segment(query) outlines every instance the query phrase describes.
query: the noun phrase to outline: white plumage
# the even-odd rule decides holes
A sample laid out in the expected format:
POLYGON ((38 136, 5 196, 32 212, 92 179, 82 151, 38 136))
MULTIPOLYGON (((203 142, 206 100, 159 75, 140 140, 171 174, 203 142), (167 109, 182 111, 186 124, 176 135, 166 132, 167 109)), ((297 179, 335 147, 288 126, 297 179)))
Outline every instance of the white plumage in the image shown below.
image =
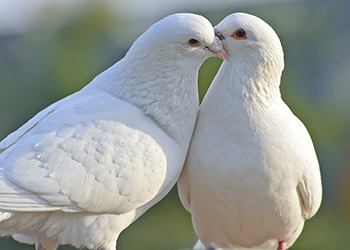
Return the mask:
POLYGON ((215 27, 216 34, 222 41, 224 47, 228 54, 228 60, 223 63, 207 93, 201 106, 197 123, 186 163, 178 183, 179 192, 182 203, 191 214, 195 231, 205 246, 257 248, 272 249, 285 249, 293 244, 301 232, 306 219, 310 219, 317 211, 320 206, 322 193, 321 180, 318 162, 310 136, 302 123, 291 111, 281 98, 279 89, 281 73, 284 67, 282 46, 273 29, 259 18, 247 14, 237 13, 228 16, 215 27))
POLYGON ((216 53, 223 55, 221 43, 215 35, 211 23, 202 16, 191 14, 176 14, 165 18, 154 25, 138 38, 123 59, 98 76, 82 90, 49 106, 0 143, 0 231, 2 235, 10 235, 22 242, 36 244, 37 249, 56 249, 59 244, 70 244, 76 247, 98 248, 108 250, 115 249, 118 236, 121 231, 167 194, 175 183, 182 169, 198 111, 197 76, 198 70, 203 61, 216 53))

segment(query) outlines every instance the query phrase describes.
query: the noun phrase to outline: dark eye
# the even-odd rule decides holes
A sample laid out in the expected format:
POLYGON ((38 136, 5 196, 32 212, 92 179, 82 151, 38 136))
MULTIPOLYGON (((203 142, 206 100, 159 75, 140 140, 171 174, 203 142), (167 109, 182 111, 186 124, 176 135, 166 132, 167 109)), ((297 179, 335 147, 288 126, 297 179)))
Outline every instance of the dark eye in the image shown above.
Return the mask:
POLYGON ((191 38, 193 39, 190 39, 187 43, 189 46, 196 47, 200 46, 201 44, 198 40, 191 38))
POLYGON ((242 40, 247 38, 246 31, 244 29, 240 28, 241 29, 237 29, 235 32, 234 30, 234 33, 230 36, 237 40, 242 40))

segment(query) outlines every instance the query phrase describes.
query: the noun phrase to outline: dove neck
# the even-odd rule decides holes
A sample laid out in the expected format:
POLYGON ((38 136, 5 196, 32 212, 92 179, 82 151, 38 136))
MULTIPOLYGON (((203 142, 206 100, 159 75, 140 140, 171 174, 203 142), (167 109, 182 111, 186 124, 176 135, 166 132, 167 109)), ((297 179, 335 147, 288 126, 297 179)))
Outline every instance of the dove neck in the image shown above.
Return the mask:
POLYGON ((145 114, 149 116, 171 137, 180 145, 187 148, 194 128, 198 111, 199 101, 197 87, 197 75, 198 71, 194 70, 192 65, 186 64, 177 58, 161 57, 157 60, 151 56, 141 58, 126 55, 126 57, 95 78, 91 85, 103 89, 114 96, 134 105, 142 109, 145 114))
POLYGON ((226 91, 234 96, 231 97, 234 98, 242 99, 259 103, 263 105, 280 99, 281 97, 279 86, 280 85, 281 71, 279 68, 269 64, 260 64, 253 62, 246 63, 234 59, 224 62, 218 74, 221 78, 220 82, 226 86, 226 91))

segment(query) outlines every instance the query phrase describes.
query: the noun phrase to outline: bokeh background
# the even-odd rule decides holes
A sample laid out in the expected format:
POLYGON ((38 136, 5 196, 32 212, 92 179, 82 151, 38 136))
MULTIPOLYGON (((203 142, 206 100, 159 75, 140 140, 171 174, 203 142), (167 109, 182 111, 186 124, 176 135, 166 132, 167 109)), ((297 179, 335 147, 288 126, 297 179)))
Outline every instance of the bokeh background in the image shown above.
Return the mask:
MULTIPOLYGON (((349 249, 350 241, 350 97, 350 0, 281 1, 245 0, 244 1, 206 0, 187 1, 133 0, 99 1, 77 0, 73 1, 65 0, 0 0, 0 140, 16 129, 39 111, 54 102, 80 89, 102 71, 123 57, 125 53, 135 39, 152 24, 169 14, 177 12, 192 12, 204 15, 215 25, 226 16, 234 12, 246 12, 259 16, 270 24, 279 35, 284 48, 286 65, 283 75, 281 88, 283 99, 308 128, 314 142, 320 163, 324 189, 324 197, 321 209, 314 218, 306 223, 303 233, 291 249, 295 250, 300 249, 349 249)), ((196 237, 191 225, 190 215, 184 210, 177 196, 176 188, 171 193, 121 234, 118 243, 118 250, 169 250, 189 248, 195 243, 196 237)), ((205 62, 200 71, 199 82, 200 99, 204 95, 221 62, 218 58, 212 58, 205 62)), ((0 245, 1 250, 34 249, 33 246, 19 244, 10 238, 1 238, 0 245)), ((75 249, 68 246, 60 246, 61 250, 75 249)))

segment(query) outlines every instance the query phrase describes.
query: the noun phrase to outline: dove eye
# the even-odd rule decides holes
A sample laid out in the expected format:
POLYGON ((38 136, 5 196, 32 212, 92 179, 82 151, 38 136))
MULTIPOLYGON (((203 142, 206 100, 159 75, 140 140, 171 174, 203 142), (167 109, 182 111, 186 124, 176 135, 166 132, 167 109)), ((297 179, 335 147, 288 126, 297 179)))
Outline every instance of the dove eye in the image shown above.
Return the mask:
POLYGON ((197 47, 201 45, 201 44, 198 40, 194 39, 190 39, 187 43, 189 46, 193 47, 197 47))
POLYGON ((240 28, 241 29, 237 29, 235 32, 234 30, 234 33, 230 36, 237 40, 242 40, 247 38, 246 31, 244 29, 240 28))

